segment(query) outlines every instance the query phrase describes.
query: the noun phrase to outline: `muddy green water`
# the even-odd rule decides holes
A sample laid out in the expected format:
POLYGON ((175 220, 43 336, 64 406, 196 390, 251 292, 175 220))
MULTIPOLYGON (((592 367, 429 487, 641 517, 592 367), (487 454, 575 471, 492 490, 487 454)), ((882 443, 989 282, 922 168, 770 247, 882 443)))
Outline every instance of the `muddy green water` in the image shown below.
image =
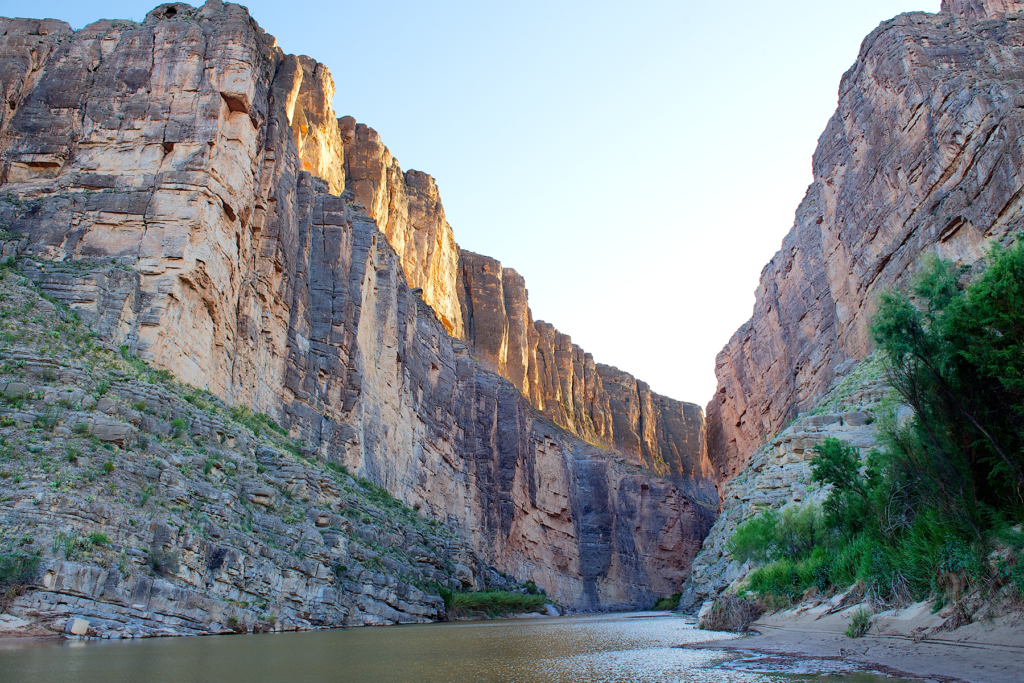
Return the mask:
POLYGON ((0 683, 246 683, 362 682, 428 683, 452 682, 595 683, 599 682, 778 683, 797 681, 833 681, 837 683, 892 683, 895 679, 859 674, 839 677, 751 673, 725 668, 719 662, 737 655, 714 651, 682 649, 676 645, 712 640, 716 635, 697 630, 683 618, 665 613, 623 614, 351 629, 301 633, 155 639, 136 641, 5 641, 0 644, 0 683))

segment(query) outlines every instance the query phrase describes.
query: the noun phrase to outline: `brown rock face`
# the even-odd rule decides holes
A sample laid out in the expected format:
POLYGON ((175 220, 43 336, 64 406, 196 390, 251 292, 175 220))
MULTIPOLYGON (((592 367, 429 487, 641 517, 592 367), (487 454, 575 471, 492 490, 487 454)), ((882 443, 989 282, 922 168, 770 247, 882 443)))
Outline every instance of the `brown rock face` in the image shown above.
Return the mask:
POLYGON ((531 321, 523 280, 496 265, 497 284, 475 274, 469 254, 461 263, 432 178, 412 171, 403 174, 371 129, 335 117, 329 101, 334 87, 327 70, 309 58, 285 56, 241 7, 212 0, 198 10, 183 4, 162 5, 141 23, 103 20, 74 33, 63 23, 7 21, 0 52, 10 104, 0 141, 0 224, 27 237, 23 263, 43 288, 72 305, 110 341, 225 399, 271 414, 312 447, 311 455, 347 465, 432 516, 451 522, 485 562, 523 579, 531 578, 565 604, 587 608, 639 606, 677 591, 713 518, 717 501, 702 448, 700 410, 656 395, 630 376, 599 365, 549 326, 531 321), (615 447, 655 473, 623 463, 616 454, 576 437, 615 447), (544 417, 556 415, 564 430, 544 417))
POLYGON ((941 11, 962 15, 973 20, 978 20, 1000 18, 1009 13, 1015 13, 1024 11, 1024 3, 1019 0, 943 0, 941 11))
POLYGON ((958 14, 906 14, 884 23, 864 41, 858 60, 842 79, 838 109, 822 135, 814 159, 814 180, 779 251, 763 271, 751 320, 739 329, 717 359, 718 391, 707 407, 709 452, 723 481, 735 476, 766 436, 780 432, 799 412, 813 406, 833 380, 835 366, 848 359, 865 357, 870 347, 867 325, 878 292, 905 283, 924 252, 969 263, 979 258, 987 241, 1003 239, 1022 227, 1024 109, 1020 108, 1024 74, 1024 16, 1001 13, 1021 9, 1020 2, 983 2, 948 2, 943 8, 958 14))

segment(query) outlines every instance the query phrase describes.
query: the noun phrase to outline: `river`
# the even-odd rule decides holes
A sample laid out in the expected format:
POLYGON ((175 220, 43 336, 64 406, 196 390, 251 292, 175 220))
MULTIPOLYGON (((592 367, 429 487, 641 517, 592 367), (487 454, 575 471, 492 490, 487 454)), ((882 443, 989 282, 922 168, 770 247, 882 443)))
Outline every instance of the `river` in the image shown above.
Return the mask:
POLYGON ((0 642, 0 683, 271 683, 344 682, 435 683, 460 681, 486 683, 606 683, 781 683, 785 681, 841 681, 845 683, 892 682, 896 680, 861 673, 840 678, 744 672, 721 664, 738 656, 719 651, 683 649, 677 645, 706 641, 723 635, 697 630, 688 620, 670 613, 634 613, 349 629, 298 633, 153 639, 130 641, 76 641, 8 640, 0 642))

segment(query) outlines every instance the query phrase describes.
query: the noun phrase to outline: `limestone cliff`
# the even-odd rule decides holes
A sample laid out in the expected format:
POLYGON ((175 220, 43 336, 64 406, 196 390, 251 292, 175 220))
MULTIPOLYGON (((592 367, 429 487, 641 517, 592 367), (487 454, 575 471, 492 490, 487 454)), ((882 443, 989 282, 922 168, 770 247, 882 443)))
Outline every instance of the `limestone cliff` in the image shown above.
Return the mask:
POLYGON ((469 341, 473 354, 485 367, 512 381, 533 407, 565 429, 591 443, 616 450, 633 463, 674 479, 694 494, 710 501, 715 495, 712 469, 706 455, 702 408, 653 393, 646 384, 613 367, 600 364, 550 324, 533 320, 524 278, 495 259, 459 249, 447 222, 434 178, 415 170, 404 173, 375 130, 346 117, 339 120, 344 139, 348 185, 356 200, 378 224, 400 257, 409 286, 422 289, 422 299, 432 307, 451 336, 469 341))
POLYGON ((865 39, 856 63, 841 79, 838 108, 821 137, 813 161, 814 180, 796 214, 795 224, 779 251, 763 271, 751 320, 739 329, 716 360, 718 388, 707 409, 709 452, 722 481, 735 477, 765 437, 781 431, 798 413, 813 407, 834 379, 836 367, 849 359, 863 358, 871 349, 866 325, 878 292, 905 283, 922 254, 931 252, 966 263, 976 260, 989 240, 1001 240, 1021 229, 1024 181, 1024 113, 1021 96, 1024 80, 1024 5, 1014 0, 946 0, 940 14, 910 13, 883 23, 865 39))
POLYGON ((647 384, 616 368, 594 362, 593 356, 571 342, 571 338, 543 321, 534 321, 523 276, 494 259, 463 250, 460 294, 467 337, 472 341, 475 354, 485 366, 510 380, 537 410, 563 428, 592 443, 611 448, 627 457, 632 463, 672 478, 704 500, 715 496, 713 472, 706 455, 703 414, 699 406, 678 401, 652 392, 647 384))
POLYGON ((884 412, 884 401, 891 390, 884 376, 884 366, 880 358, 873 355, 860 362, 846 361, 836 368, 836 379, 825 396, 809 414, 804 415, 756 449, 741 473, 722 487, 722 511, 703 543, 683 590, 679 609, 689 612, 696 611, 705 601, 714 599, 726 591, 734 592, 757 565, 751 561, 741 563, 734 559, 729 549, 729 542, 739 525, 758 514, 788 506, 822 505, 832 488, 813 482, 811 464, 816 448, 825 438, 835 438, 855 447, 864 455, 879 445, 876 417, 884 412))
POLYGON ((449 334, 456 338, 464 338, 464 329, 457 291, 459 264, 459 249, 452 231, 446 220, 437 185, 431 176, 414 170, 404 173, 376 131, 363 124, 357 124, 352 117, 342 117, 338 123, 344 137, 348 185, 356 204, 362 207, 370 218, 374 219, 395 251, 399 254, 406 279, 410 287, 421 289, 423 300, 431 306, 449 334))
POLYGON ((677 591, 713 518, 717 499, 703 447, 700 410, 652 394, 642 382, 594 363, 550 327, 531 323, 521 279, 507 297, 466 281, 471 257, 460 257, 431 178, 413 171, 404 174, 372 130, 335 117, 330 104, 334 86, 327 69, 309 58, 284 55, 241 7, 212 0, 198 10, 182 3, 158 6, 142 23, 103 20, 76 32, 58 21, 4 20, 0 49, 7 100, 0 137, 0 224, 24 237, 20 262, 43 290, 68 303, 108 341, 225 400, 271 414, 308 445, 307 457, 348 466, 427 515, 448 522, 469 544, 481 563, 540 584, 563 603, 583 609, 635 606, 677 591), (514 332, 502 366, 473 358, 495 341, 484 328, 503 319, 514 332), (486 323, 485 306, 494 306, 494 321, 486 323))

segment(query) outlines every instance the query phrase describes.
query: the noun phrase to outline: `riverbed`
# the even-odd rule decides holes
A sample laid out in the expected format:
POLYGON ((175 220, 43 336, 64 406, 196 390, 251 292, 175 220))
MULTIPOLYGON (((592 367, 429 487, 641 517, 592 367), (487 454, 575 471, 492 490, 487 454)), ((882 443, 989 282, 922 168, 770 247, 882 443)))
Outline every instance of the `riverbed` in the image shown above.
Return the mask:
POLYGON ((691 650, 681 646, 732 636, 697 630, 689 620, 671 613, 639 613, 483 621, 272 634, 109 641, 6 640, 0 643, 0 683, 208 683, 401 682, 432 683, 450 682, 595 683, 612 681, 626 683, 782 683, 788 681, 840 681, 844 683, 893 683, 896 679, 861 673, 840 678, 741 671, 734 668, 738 653, 713 650, 691 650))

